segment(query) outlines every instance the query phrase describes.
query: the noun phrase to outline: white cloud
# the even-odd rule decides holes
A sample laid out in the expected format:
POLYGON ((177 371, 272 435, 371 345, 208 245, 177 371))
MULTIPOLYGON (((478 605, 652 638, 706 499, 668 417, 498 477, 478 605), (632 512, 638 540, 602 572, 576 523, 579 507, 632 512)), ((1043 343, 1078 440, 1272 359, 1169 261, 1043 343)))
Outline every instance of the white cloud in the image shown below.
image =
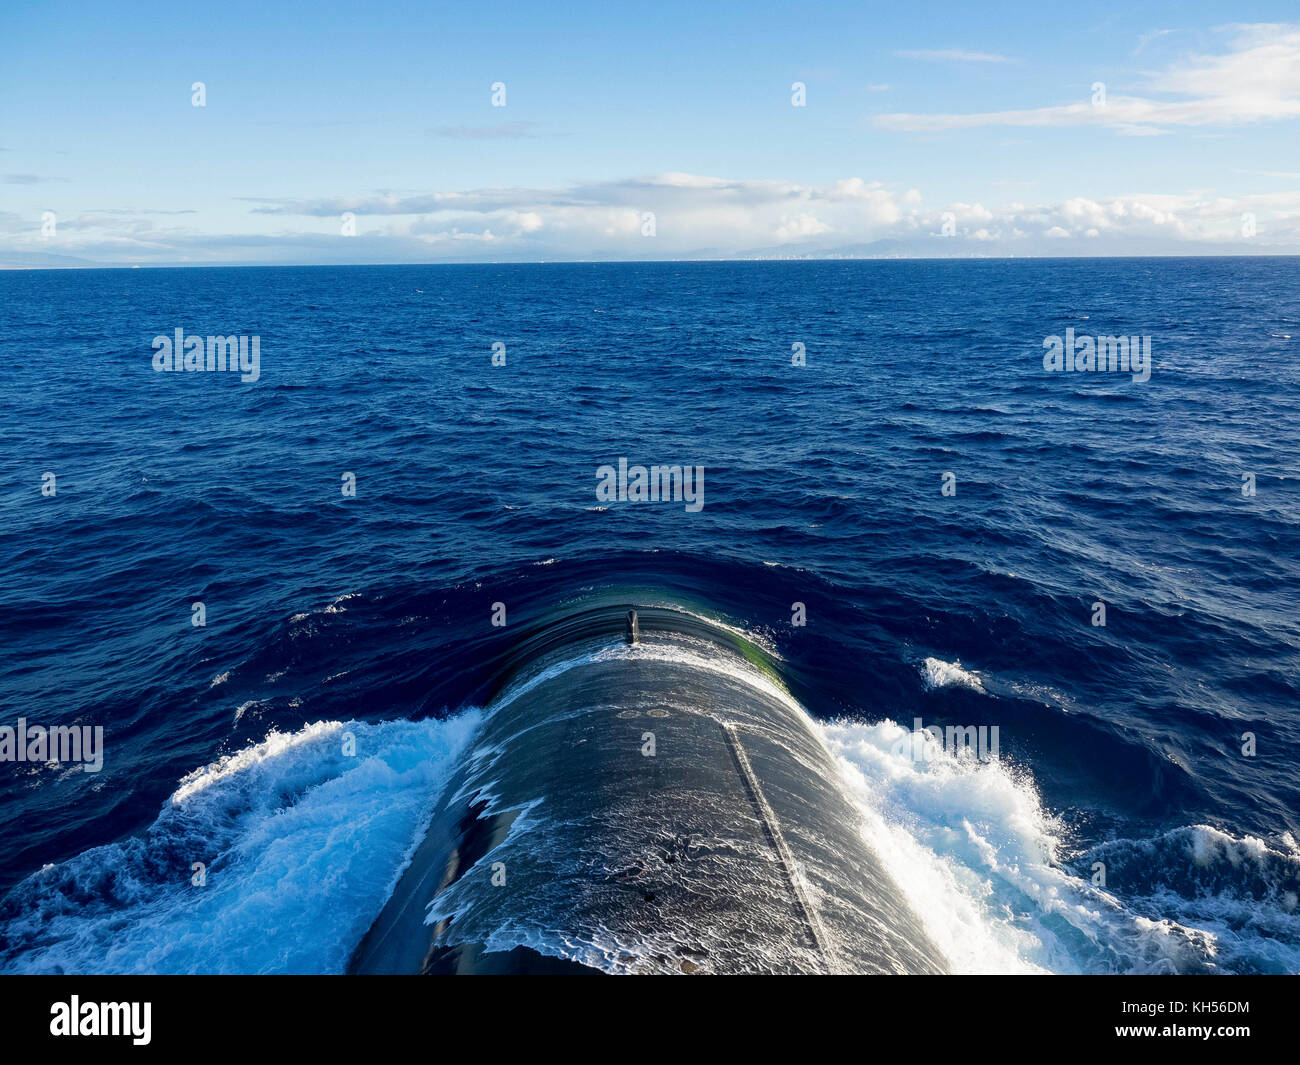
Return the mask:
POLYGON ((520 232, 531 233, 540 230, 544 224, 540 214, 533 211, 517 212, 512 215, 511 219, 519 228, 520 232))
POLYGON ((831 227, 810 213, 803 213, 791 218, 782 218, 781 223, 775 233, 776 238, 783 243, 818 235, 829 232, 831 227))
POLYGON ((1236 168, 1232 168, 1232 172, 1254 176, 1260 176, 1290 180, 1300 180, 1300 172, 1290 171, 1254 170, 1236 168))
POLYGON ((877 116, 876 123, 885 128, 907 131, 931 131, 992 126, 1018 126, 1025 127, 1091 125, 1116 128, 1129 135, 1150 135, 1163 126, 1235 125, 1300 117, 1300 25, 1259 24, 1230 27, 1231 43, 1227 51, 1213 55, 1190 55, 1161 72, 1145 76, 1145 90, 1152 95, 1109 95, 1104 106, 1094 106, 1090 101, 1034 108, 962 114, 889 114, 877 116))
POLYGON ((1202 191, 1174 194, 1135 194, 1103 198, 1076 196, 1048 202, 925 202, 917 189, 896 189, 856 176, 817 185, 767 180, 738 180, 670 171, 652 176, 557 188, 497 188, 401 195, 389 192, 321 201, 261 201, 252 217, 264 232, 216 235, 161 218, 106 211, 84 212, 60 222, 57 248, 48 246, 28 217, 0 214, 0 247, 9 251, 85 256, 105 262, 246 261, 402 262, 438 259, 678 258, 743 256, 753 254, 870 254, 874 240, 907 241, 907 254, 962 254, 962 247, 992 254, 1043 254, 1074 242, 1098 255, 1186 248, 1244 252, 1300 246, 1300 189, 1233 197, 1202 191), (357 237, 341 237, 338 217, 348 209, 356 215, 357 237), (1242 215, 1253 214, 1258 235, 1247 241, 1242 232, 1242 215), (655 237, 641 235, 644 213, 656 214, 655 237), (954 227, 956 240, 939 236, 954 227))
POLYGON ((452 138, 476 140, 517 139, 535 136, 536 122, 518 121, 489 126, 443 126, 434 131, 439 136, 452 138))
POLYGON ((900 58, 927 61, 1001 63, 1007 61, 1007 57, 1003 55, 955 49, 938 49, 936 50, 907 50, 895 51, 894 55, 900 58))
POLYGON ((1133 53, 1135 55, 1142 50, 1145 46, 1153 41, 1173 33, 1176 31, 1169 29, 1159 29, 1140 35, 1138 44, 1133 53))

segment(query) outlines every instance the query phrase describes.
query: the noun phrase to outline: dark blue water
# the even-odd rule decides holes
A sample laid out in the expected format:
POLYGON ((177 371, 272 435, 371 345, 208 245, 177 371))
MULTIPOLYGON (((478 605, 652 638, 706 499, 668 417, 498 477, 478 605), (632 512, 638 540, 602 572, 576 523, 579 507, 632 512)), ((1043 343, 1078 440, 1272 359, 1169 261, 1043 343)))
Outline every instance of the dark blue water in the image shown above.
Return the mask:
POLYGON ((1300 468, 1300 259, 615 264, 24 272, 0 273, 0 345, 8 372, 0 418, 0 721, 104 726, 104 770, 0 762, 0 965, 22 969, 337 969, 378 908, 447 758, 464 743, 510 646, 568 608, 607 596, 680 603, 747 631, 777 655, 790 691, 819 719, 859 790, 874 837, 957 967, 1116 971, 1295 971, 1300 969, 1300 468), (597 500, 597 467, 628 462, 705 466, 704 508, 597 500), (151 341, 174 332, 260 336, 260 375, 154 372, 151 341), (1075 333, 1151 335, 1152 375, 1045 372, 1043 339, 1075 333), (926 725, 998 725, 1001 762, 920 764, 889 754, 893 737, 920 717, 926 725), (361 765, 327 756, 342 721, 369 744, 361 765), (189 883, 195 861, 212 868, 208 889, 189 883), (192 603, 205 604, 206 627, 191 625, 192 603))

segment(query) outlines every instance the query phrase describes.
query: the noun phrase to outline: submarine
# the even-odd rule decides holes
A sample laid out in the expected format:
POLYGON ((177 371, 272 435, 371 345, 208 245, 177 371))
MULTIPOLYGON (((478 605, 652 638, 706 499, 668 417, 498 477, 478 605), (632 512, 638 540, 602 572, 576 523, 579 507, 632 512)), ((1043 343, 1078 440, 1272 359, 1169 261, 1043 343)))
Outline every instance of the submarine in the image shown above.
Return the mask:
POLYGON ((682 607, 608 603, 575 611, 520 639, 485 710, 485 718, 435 799, 428 826, 382 910, 350 956, 346 971, 357 974, 938 974, 948 967, 911 906, 861 835, 861 815, 841 791, 838 770, 811 718, 786 689, 772 659, 742 632, 682 607))

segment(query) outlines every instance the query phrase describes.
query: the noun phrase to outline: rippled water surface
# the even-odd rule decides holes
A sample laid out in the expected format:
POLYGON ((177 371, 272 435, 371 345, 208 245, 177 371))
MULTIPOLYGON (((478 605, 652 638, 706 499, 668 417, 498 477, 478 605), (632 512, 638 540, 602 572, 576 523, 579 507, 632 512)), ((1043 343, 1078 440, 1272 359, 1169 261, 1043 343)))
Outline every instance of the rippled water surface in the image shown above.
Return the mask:
POLYGON ((1300 613, 1300 260, 1258 259, 638 264, 16 272, 0 274, 0 347, 9 370, 0 415, 0 703, 4 720, 105 727, 104 770, 0 762, 0 964, 9 969, 336 970, 377 912, 452 757, 462 749, 512 647, 561 614, 603 597, 684 605, 743 630, 775 654, 789 689, 824 727, 872 838, 956 969, 1300 971, 1300 613), (1152 336, 1152 378, 1044 371, 1043 339, 1066 332, 1152 336), (598 501, 596 468, 618 462, 704 465, 704 508, 598 501), (260 335, 260 375, 154 372, 151 341, 175 331, 260 335), (918 717, 927 725, 997 725, 999 763, 899 754, 918 717), (368 744, 361 760, 319 756, 347 726, 368 744), (193 860, 214 869, 213 888, 197 910, 185 893, 193 860))

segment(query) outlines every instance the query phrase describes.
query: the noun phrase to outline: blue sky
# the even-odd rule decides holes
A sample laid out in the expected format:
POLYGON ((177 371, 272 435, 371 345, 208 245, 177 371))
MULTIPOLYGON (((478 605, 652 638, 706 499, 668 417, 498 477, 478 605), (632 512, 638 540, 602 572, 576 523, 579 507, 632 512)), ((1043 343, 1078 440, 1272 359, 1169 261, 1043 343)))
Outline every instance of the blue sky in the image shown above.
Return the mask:
POLYGON ((177 5, 7 4, 0 25, 0 265, 372 262, 897 254, 1137 254, 1300 251, 1300 10, 1292 3, 889 4, 401 4, 177 5), (792 83, 806 85, 806 107, 792 107, 792 83), (506 106, 492 106, 492 83, 506 84, 506 106), (205 107, 191 106, 193 82, 205 83, 205 107), (344 211, 354 215, 356 236, 344 235, 344 211), (1105 83, 1105 107, 1094 103, 1094 83, 1105 83))

